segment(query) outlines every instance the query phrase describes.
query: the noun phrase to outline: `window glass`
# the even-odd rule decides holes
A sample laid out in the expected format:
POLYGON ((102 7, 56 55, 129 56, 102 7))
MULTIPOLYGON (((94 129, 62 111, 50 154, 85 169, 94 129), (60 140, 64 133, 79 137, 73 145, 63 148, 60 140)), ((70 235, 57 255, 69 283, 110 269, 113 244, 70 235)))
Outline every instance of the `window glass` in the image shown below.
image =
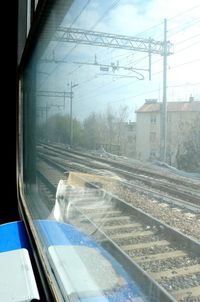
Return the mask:
POLYGON ((156 132, 150 132, 150 141, 151 143, 155 143, 156 139, 156 132))
POLYGON ((155 115, 151 115, 151 123, 154 124, 156 123, 156 116, 155 115))
POLYGON ((23 191, 29 213, 37 235, 37 241, 48 272, 64 300, 75 301, 176 301, 184 302, 200 301, 200 227, 199 204, 200 192, 200 86, 198 77, 199 63, 199 20, 200 6, 197 1, 164 1, 102 0, 66 1, 58 0, 45 11, 39 30, 37 41, 27 65, 21 76, 20 88, 22 123, 21 133, 23 140, 20 151, 22 163, 23 191))

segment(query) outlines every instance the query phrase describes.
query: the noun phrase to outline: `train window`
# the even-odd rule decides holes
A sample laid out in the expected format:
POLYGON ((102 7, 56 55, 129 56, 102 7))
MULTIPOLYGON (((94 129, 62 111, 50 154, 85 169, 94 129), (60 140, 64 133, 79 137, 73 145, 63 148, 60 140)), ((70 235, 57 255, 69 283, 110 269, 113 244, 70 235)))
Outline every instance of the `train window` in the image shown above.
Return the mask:
POLYGON ((19 106, 20 121, 19 130, 19 158, 20 210, 31 231, 55 301, 130 301, 134 302, 161 301, 195 302, 200 301, 200 108, 200 85, 196 71, 199 67, 199 21, 200 6, 197 0, 181 1, 87 0, 56 0, 50 1, 28 1, 27 7, 30 16, 30 6, 35 8, 32 21, 27 24, 28 38, 20 67, 19 106))

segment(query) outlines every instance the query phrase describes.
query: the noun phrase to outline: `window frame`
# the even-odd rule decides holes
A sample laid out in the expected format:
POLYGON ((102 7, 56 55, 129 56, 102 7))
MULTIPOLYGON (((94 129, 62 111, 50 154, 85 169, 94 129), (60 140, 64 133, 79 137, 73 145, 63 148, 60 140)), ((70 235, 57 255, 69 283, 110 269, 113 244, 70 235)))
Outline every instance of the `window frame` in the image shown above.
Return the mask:
MULTIPOLYGON (((33 221, 29 208, 27 205, 27 199, 32 197, 24 194, 24 185, 23 181, 24 177, 23 154, 23 135, 24 137, 23 128, 23 97, 22 93, 24 84, 23 79, 23 75, 28 65, 37 42, 40 38, 40 35, 46 23, 51 22, 48 20, 49 12, 55 9, 57 25, 61 21, 67 11, 64 10, 60 11, 56 10, 56 0, 38 0, 35 6, 35 1, 22 0, 18 0, 18 34, 17 39, 19 44, 17 55, 17 60, 16 91, 17 124, 16 127, 16 170, 17 194, 18 212, 25 225, 28 236, 33 253, 34 258, 40 278, 39 283, 41 283, 43 289, 42 291, 47 301, 57 301, 61 302, 64 301, 62 295, 54 277, 52 273, 50 277, 50 267, 44 257, 41 245, 33 221), (30 12, 27 11, 28 3, 30 1, 30 12), (30 23, 30 27, 27 32, 27 27, 30 23)), ((58 3, 64 3, 67 9, 69 4, 74 0, 62 0, 58 3)))

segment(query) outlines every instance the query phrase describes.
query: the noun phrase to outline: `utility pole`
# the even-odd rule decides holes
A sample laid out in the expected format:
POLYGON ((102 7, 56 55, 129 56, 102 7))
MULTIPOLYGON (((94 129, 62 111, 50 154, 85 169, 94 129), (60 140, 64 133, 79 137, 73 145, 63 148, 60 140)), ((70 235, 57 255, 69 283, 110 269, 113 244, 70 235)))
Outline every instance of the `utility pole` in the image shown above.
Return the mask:
POLYGON ((163 101, 161 105, 161 131, 160 136, 161 134, 160 140, 161 144, 160 149, 160 157, 162 161, 166 162, 166 148, 167 128, 167 21, 168 20, 164 19, 164 32, 163 51, 163 101))
POLYGON ((77 84, 72 84, 72 83, 71 81, 70 88, 70 147, 74 146, 73 145, 73 112, 72 108, 73 98, 73 93, 72 89, 77 86, 79 85, 77 84))
POLYGON ((48 113, 50 109, 50 107, 51 107, 48 103, 47 101, 45 108, 45 126, 46 136, 48 139, 48 124, 47 126, 48 118, 48 113))

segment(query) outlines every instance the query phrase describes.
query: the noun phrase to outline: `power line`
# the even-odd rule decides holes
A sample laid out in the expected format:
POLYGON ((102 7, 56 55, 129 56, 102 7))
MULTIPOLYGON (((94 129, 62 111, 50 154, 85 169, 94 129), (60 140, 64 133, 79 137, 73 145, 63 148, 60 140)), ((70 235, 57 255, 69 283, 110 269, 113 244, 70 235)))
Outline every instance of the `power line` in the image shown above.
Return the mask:
POLYGON ((195 35, 190 37, 190 38, 185 39, 180 41, 177 43, 175 44, 178 45, 191 40, 192 39, 197 38, 195 37, 200 37, 200 33, 199 33, 195 35))
MULTIPOLYGON (((158 23, 160 24, 155 25, 144 31, 134 35, 136 37, 152 29, 157 27, 163 23, 158 23)), ((75 68, 73 72, 76 72, 74 71, 78 70, 78 67, 76 70, 75 68)), ((93 25, 91 28, 91 31, 94 27, 93 25)), ((115 56, 116 59, 118 56, 115 56)), ((102 19, 102 18, 103 17, 99 18, 102 19)), ((96 26, 98 23, 97 21, 97 23, 96 26)), ((125 56, 127 55, 122 55, 125 56)), ((116 4, 115 5, 116 7, 116 4)), ((105 16, 105 13, 104 14, 105 16)))
MULTIPOLYGON (((76 22, 86 8, 89 4, 91 1, 92 0, 88 0, 85 5, 84 5, 79 13, 74 19, 70 25, 70 27, 76 22)), ((44 80, 41 84, 40 87, 44 84, 49 77, 57 68, 61 62, 60 61, 50 73, 44 80)), ((66 60, 66 59, 71 52, 72 52, 75 47, 73 47, 71 51, 64 57, 64 60, 66 60)), ((55 50, 57 45, 59 45, 59 40, 58 42, 54 49, 55 50)))
POLYGON ((140 96, 155 92, 159 91, 159 89, 155 89, 155 90, 146 91, 146 92, 140 94, 129 96, 131 97, 122 98, 115 101, 111 102, 112 103, 118 102, 126 100, 140 96))
POLYGON ((158 27, 159 26, 163 24, 162 22, 161 22, 157 24, 152 26, 152 27, 149 28, 141 32, 135 34, 134 36, 136 36, 136 37, 141 35, 153 29, 158 27))
POLYGON ((180 16, 184 15, 193 10, 196 10, 196 8, 200 7, 200 5, 196 5, 198 6, 195 6, 180 13, 176 15, 174 15, 174 16, 169 18, 168 20, 172 20, 180 16))
MULTIPOLYGON (((192 37, 187 39, 186 39, 186 41, 192 39, 192 37)), ((192 46, 191 46, 194 45, 193 43, 191 46, 186 47, 185 49, 192 46)), ((80 66, 78 67, 79 70, 80 66)), ((74 72, 73 70, 71 73, 74 72)), ((185 64, 187 64, 186 62, 185 64)), ((187 23, 186 23, 187 24, 187 23)), ((181 42, 180 42, 181 43, 181 42)), ((197 42, 198 43, 198 42, 197 42)), ((178 43, 179 44, 179 43, 178 43)), ((196 44, 196 43, 195 44, 196 44)), ((180 51, 180 50, 179 50, 180 51)), ((184 65, 184 64, 183 65, 184 65)))
POLYGON ((120 1, 121 0, 115 0, 108 8, 103 14, 96 22, 91 28, 90 30, 92 30, 98 25, 100 21, 102 21, 103 18, 107 15, 110 10, 117 6, 120 1))
MULTIPOLYGON (((93 80, 97 79, 97 76, 95 75, 79 83, 79 86, 83 85, 89 82, 91 82, 91 80, 93 80)), ((124 66, 128 66, 132 64, 139 63, 145 59, 146 59, 149 57, 147 56, 140 58, 136 60, 130 62, 130 63, 126 65, 124 66)), ((76 68, 69 73, 67 74, 70 75, 74 72, 76 71, 81 67, 83 66, 81 65, 79 65, 78 68, 76 68)), ((111 82, 108 83, 103 86, 106 87, 104 86, 109 86, 113 83, 111 82)), ((121 56, 127 56, 123 54, 124 55, 115 56, 115 58, 117 58, 121 56)), ((156 61, 156 62, 160 61, 160 59, 156 61)), ((130 56, 134 55, 132 54, 130 55, 128 56, 130 56)), ((96 87, 95 89, 92 89, 96 91, 96 87)), ((133 84, 135 82, 134 80, 133 84)))
MULTIPOLYGON (((99 93, 91 94, 92 91, 95 91, 96 93, 96 90, 101 89, 102 92, 102 88, 104 88, 113 84, 113 82, 108 82, 110 83, 103 84, 103 87, 102 84, 101 84, 93 89, 91 90, 90 88, 90 94, 87 93, 87 96, 82 96, 81 98, 79 97, 76 101, 84 100, 86 98, 91 97, 89 98, 95 97, 99 95, 99 93)), ((134 84, 134 83, 138 81, 137 80, 133 81, 130 81, 128 84, 117 86, 117 88, 114 88, 114 92, 115 91, 134 84)), ((95 75, 93 78, 88 79, 83 82, 80 83, 80 85, 91 81, 92 79, 96 79, 95 75)), ((158 74, 162 73, 162 69, 161 71, 156 72, 152 74, 153 76, 158 74)), ((159 59, 154 62, 156 63, 161 61, 161 59, 160 59, 159 59)), ((141 61, 145 58, 144 56, 142 59, 141 57, 141 61)), ((112 92, 113 88, 109 89, 109 91, 111 90, 112 92)), ((138 62, 140 61, 139 59, 138 62)), ((108 90, 106 91, 108 92, 108 90)))
POLYGON ((174 54, 176 54, 185 50, 195 45, 200 43, 200 40, 196 42, 192 44, 191 44, 184 48, 182 48, 176 51, 174 54))
MULTIPOLYGON (((100 21, 100 19, 102 20, 103 18, 110 9, 114 7, 118 4, 120 0, 114 0, 116 1, 112 4, 111 5, 106 11, 106 13, 105 11, 103 15, 91 28, 92 29, 94 29, 96 26, 100 21)), ((49 75, 45 78, 43 82, 42 81, 40 88, 46 80, 47 80, 50 75, 54 73, 57 68, 59 67, 59 63, 58 63, 49 75)), ((77 43, 75 46, 73 46, 71 50, 65 55, 64 60, 66 60, 69 55, 75 50, 78 45, 77 43)), ((79 16, 80 18, 80 16, 87 6, 91 0, 89 0, 83 8, 79 14, 79 16)), ((71 27, 75 22, 78 18, 78 17, 76 17, 70 26, 71 27)), ((79 67, 76 67, 78 68, 73 71, 75 71, 79 69, 79 67)))
POLYGON ((199 23, 200 23, 200 18, 196 17, 198 18, 192 20, 189 22, 184 23, 176 27, 175 27, 168 31, 169 33, 170 38, 181 32, 182 34, 183 30, 185 31, 189 29, 191 27, 199 23), (181 28, 179 30, 175 31, 173 30, 177 28, 181 28), (185 26, 188 25, 187 27, 185 26))
MULTIPOLYGON (((100 89, 104 88, 113 84, 114 83, 110 82, 108 83, 107 83, 102 86, 102 84, 101 84, 93 89, 91 90, 89 91, 91 92, 93 91, 97 92, 95 91, 100 88, 100 89)), ((136 82, 138 81, 136 79, 135 81, 131 81, 127 84, 118 86, 117 89, 118 90, 125 87, 132 85, 136 82)), ((89 97, 88 96, 90 96, 90 95, 93 97, 98 96, 98 94, 92 94, 92 96, 91 93, 89 95, 88 93, 86 97, 82 96, 82 97, 77 99, 78 101, 80 100, 82 100, 89 97)), ((80 83, 80 85, 84 84, 91 81, 91 80, 96 79, 96 76, 93 77, 88 79, 80 83)), ((161 71, 154 73, 151 75, 155 75, 161 73, 162 73, 162 69, 161 71)), ((160 59, 155 62, 157 62, 161 61, 161 59, 160 59)), ((115 91, 117 90, 115 89, 114 89, 115 91)), ((144 59, 143 57, 142 59, 144 59)))
POLYGON ((193 86, 200 85, 200 81, 199 83, 195 83, 191 84, 193 83, 188 83, 177 85, 171 85, 167 87, 169 88, 181 87, 186 86, 193 86))
MULTIPOLYGON (((90 29, 91 30, 93 30, 105 16, 110 10, 110 9, 115 7, 119 2, 121 0, 115 0, 115 2, 111 4, 111 5, 96 22, 90 29)), ((68 53, 67 55, 68 57, 70 53, 75 49, 76 49, 76 48, 79 44, 79 43, 74 46, 72 48, 68 53)), ((74 69, 73 73, 74 72, 78 70, 80 66, 75 69, 74 69)), ((70 74, 72 74, 71 72, 70 74)))
POLYGON ((76 16, 70 25, 71 28, 78 19, 89 4, 91 1, 92 0, 87 0, 87 1, 83 7, 82 8, 78 15, 76 16))
POLYGON ((200 61, 200 59, 196 59, 196 60, 191 61, 176 65, 171 67, 170 65, 170 69, 172 69, 180 67, 185 65, 194 63, 200 61))
MULTIPOLYGON (((135 34, 135 36, 138 36, 143 34, 155 28, 156 28, 162 24, 162 23, 163 22, 159 23, 153 26, 148 29, 146 29, 146 30, 139 33, 135 34)), ((176 15, 169 19, 170 20, 171 20, 186 13, 191 10, 196 9, 198 7, 199 7, 199 5, 192 8, 177 15, 176 15)), ((106 12, 105 12, 101 18, 99 20, 95 25, 97 25, 99 21, 103 19, 103 16, 107 15, 106 14, 106 12)), ((113 6, 119 3, 113 3, 110 8, 107 11, 108 12, 112 7, 112 6, 115 7, 113 6)), ((92 29, 94 27, 93 25, 92 29)), ((76 71, 76 70, 77 69, 73 70, 76 71)), ((118 2, 117 0, 116 2, 118 2)))

